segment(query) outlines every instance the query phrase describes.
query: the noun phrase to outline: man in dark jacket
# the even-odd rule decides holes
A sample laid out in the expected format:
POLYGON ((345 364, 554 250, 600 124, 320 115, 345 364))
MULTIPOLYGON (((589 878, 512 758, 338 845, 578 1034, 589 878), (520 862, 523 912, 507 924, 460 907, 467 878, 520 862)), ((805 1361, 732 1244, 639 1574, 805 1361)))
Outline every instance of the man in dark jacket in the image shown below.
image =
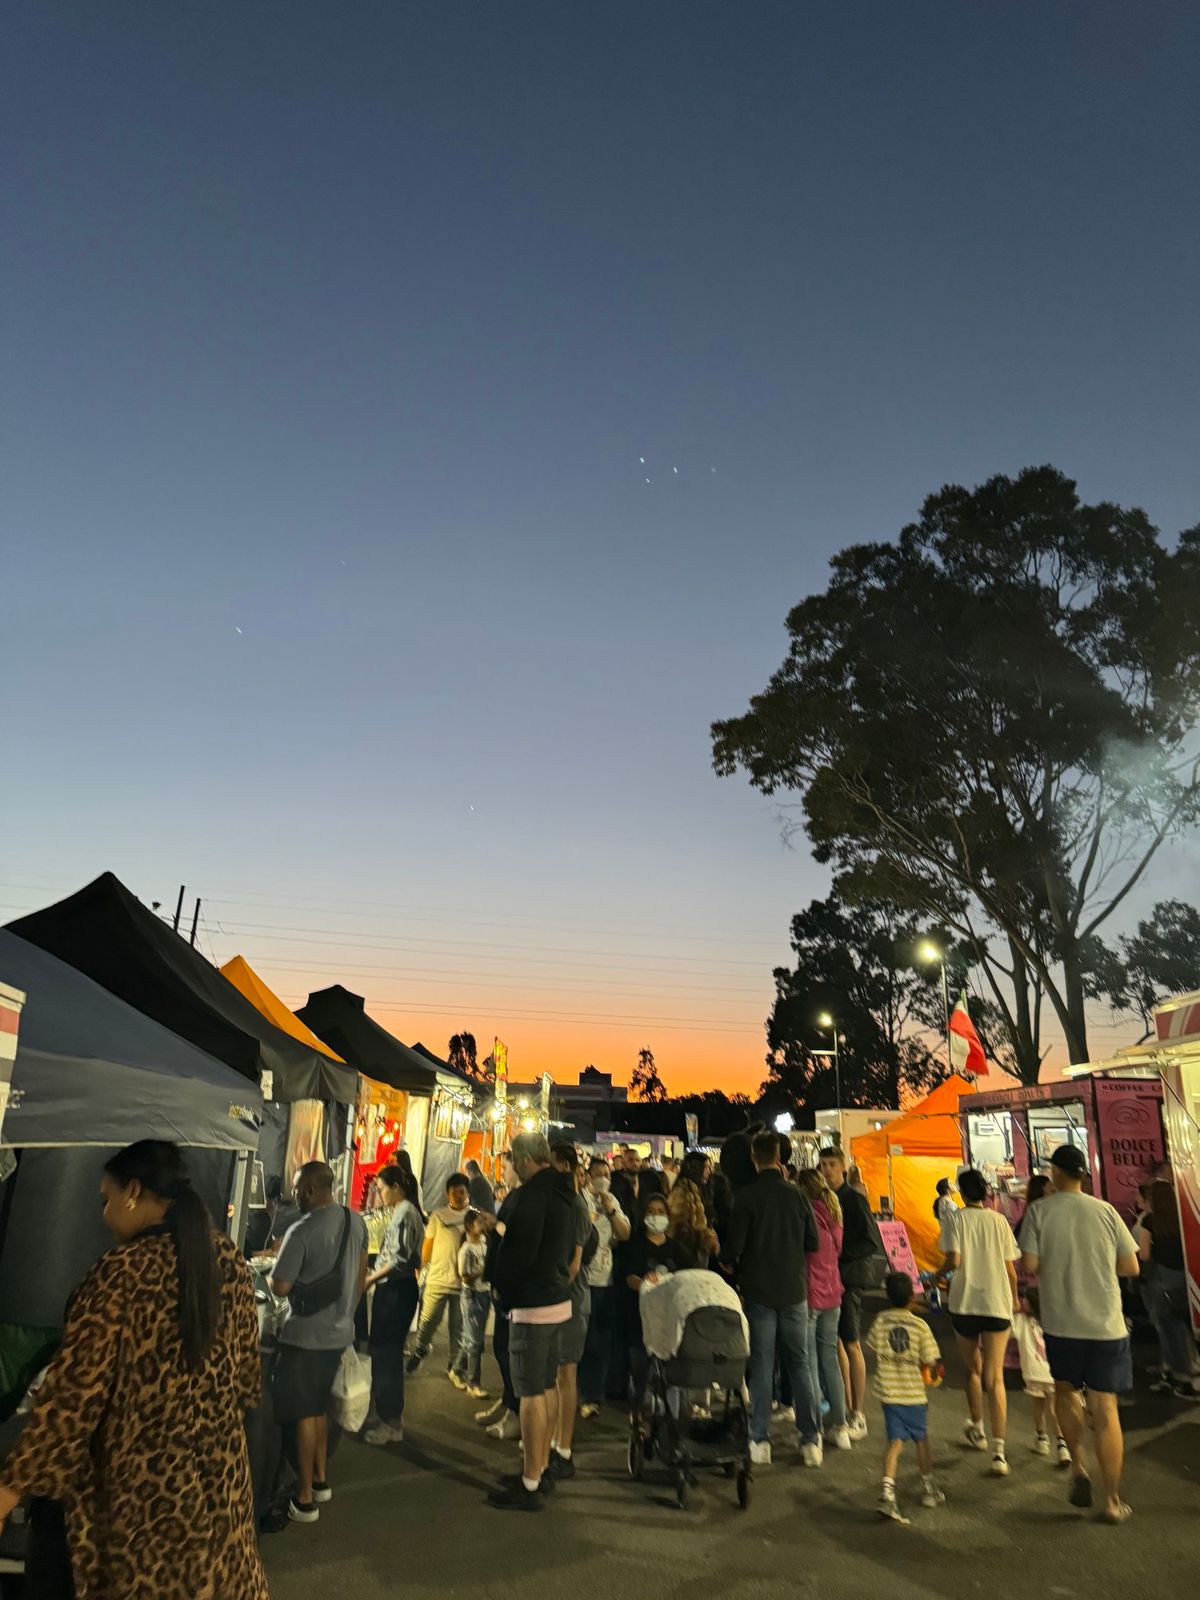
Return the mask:
POLYGON ((521 1473, 508 1478, 489 1497, 492 1504, 503 1509, 540 1510, 544 1504, 541 1491, 557 1417, 556 1389, 562 1328, 571 1321, 570 1272, 575 1250, 574 1192, 569 1180, 550 1166, 550 1149, 543 1134, 522 1132, 512 1142, 512 1163, 521 1185, 504 1203, 503 1234, 492 1265, 492 1285, 498 1305, 510 1318, 509 1356, 513 1386, 519 1400, 523 1465, 521 1473))
POLYGON ((796 1427, 806 1466, 820 1467, 823 1459, 819 1399, 814 1393, 808 1356, 807 1255, 819 1248, 818 1228, 806 1196, 786 1179, 780 1163, 779 1135, 764 1131, 755 1136, 750 1150, 757 1177, 735 1196, 731 1235, 724 1254, 735 1270, 750 1328, 751 1458, 756 1465, 770 1465, 771 1456, 769 1434, 777 1343, 793 1391, 796 1427))

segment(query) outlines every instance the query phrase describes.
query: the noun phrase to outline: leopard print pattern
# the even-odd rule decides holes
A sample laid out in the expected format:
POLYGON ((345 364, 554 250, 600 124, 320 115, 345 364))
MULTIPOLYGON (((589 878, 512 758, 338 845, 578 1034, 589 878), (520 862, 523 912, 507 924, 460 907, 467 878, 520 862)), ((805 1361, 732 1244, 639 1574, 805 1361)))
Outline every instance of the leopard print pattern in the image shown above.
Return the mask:
POLYGON ((37 1403, 0 1476, 18 1491, 60 1500, 64 1505, 77 1600, 267 1600, 267 1586, 258 1551, 243 1413, 261 1399, 258 1327, 252 1285, 243 1259, 226 1235, 213 1234, 222 1279, 220 1328, 204 1366, 195 1374, 184 1369, 178 1326, 174 1245, 167 1234, 144 1235, 104 1254, 70 1301, 62 1344, 37 1395, 37 1403))

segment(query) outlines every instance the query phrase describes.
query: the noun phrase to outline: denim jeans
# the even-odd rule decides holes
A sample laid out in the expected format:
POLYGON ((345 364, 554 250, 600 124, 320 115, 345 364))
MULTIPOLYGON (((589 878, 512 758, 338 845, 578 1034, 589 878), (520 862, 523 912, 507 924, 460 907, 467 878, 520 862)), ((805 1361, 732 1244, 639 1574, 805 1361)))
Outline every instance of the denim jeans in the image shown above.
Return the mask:
POLYGON ((1152 1262, 1143 1267, 1141 1286, 1146 1308, 1159 1340, 1163 1362, 1175 1377, 1186 1379, 1191 1375, 1196 1349, 1190 1326, 1186 1278, 1184 1272, 1152 1262))
POLYGON ((428 1355, 434 1337, 447 1310, 449 1314, 449 1347, 447 1371, 453 1368, 462 1334, 461 1291, 461 1287, 443 1290, 426 1291, 422 1299, 420 1319, 418 1328, 416 1351, 422 1357, 428 1355))
POLYGON ((372 1396, 377 1414, 382 1421, 395 1425, 402 1421, 405 1405, 405 1342, 417 1309, 418 1290, 415 1278, 400 1279, 393 1276, 385 1279, 375 1287, 372 1305, 369 1347, 372 1364, 372 1396))
POLYGON ((460 1307, 462 1330, 458 1351, 452 1369, 470 1385, 478 1387, 481 1381, 481 1367, 486 1328, 491 1302, 490 1292, 476 1290, 463 1286, 460 1307))
POLYGON ((745 1309, 750 1331, 751 1438, 755 1443, 768 1441, 774 1381, 776 1350, 789 1380, 795 1409, 797 1431, 803 1444, 816 1443, 820 1436, 820 1408, 811 1381, 808 1354, 808 1309, 805 1301, 783 1307, 768 1307, 747 1299, 745 1309))
POLYGON ((818 1311, 810 1307, 808 1312, 809 1364, 811 1385, 819 1410, 822 1392, 829 1403, 828 1426, 832 1429, 845 1426, 847 1420, 845 1391, 837 1351, 840 1307, 818 1311))

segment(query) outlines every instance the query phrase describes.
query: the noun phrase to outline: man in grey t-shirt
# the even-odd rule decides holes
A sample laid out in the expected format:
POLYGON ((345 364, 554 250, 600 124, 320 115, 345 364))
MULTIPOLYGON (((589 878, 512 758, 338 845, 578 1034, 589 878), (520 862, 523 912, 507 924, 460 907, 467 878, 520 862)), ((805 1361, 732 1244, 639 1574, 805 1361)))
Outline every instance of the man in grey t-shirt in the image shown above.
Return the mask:
POLYGON ((1064 1144, 1051 1157, 1054 1192, 1031 1205, 1020 1232, 1025 1272, 1039 1279, 1040 1308, 1048 1362, 1055 1381, 1058 1419, 1072 1456, 1071 1503, 1082 1508, 1092 1505, 1092 1488, 1083 1449, 1084 1427, 1081 1392, 1085 1392, 1105 1495, 1104 1520, 1124 1522, 1131 1512, 1120 1496, 1124 1449, 1116 1396, 1132 1387, 1132 1362, 1118 1279, 1139 1274, 1137 1248, 1127 1227, 1111 1204, 1082 1193, 1089 1166, 1083 1150, 1064 1144))
POLYGON ((271 1388, 276 1420, 288 1436, 293 1433, 298 1489, 288 1508, 292 1521, 316 1522, 320 1505, 333 1497, 326 1478, 327 1454, 326 1408, 343 1351, 354 1342, 353 1318, 366 1281, 368 1238, 363 1218, 333 1200, 334 1173, 325 1162, 313 1161, 300 1168, 294 1192, 302 1214, 285 1235, 270 1284, 274 1293, 285 1299, 300 1285, 311 1285, 335 1272, 339 1274, 338 1292, 330 1303, 306 1315, 298 1315, 293 1305, 279 1336, 279 1348, 272 1371, 271 1388))

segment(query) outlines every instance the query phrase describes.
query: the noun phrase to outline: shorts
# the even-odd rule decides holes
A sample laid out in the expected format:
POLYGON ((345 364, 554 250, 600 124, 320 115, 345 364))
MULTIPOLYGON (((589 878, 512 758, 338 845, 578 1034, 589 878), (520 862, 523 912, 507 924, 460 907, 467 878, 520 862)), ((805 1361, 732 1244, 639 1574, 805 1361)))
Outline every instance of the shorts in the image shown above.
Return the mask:
POLYGON ((862 1290, 846 1287, 844 1288, 838 1330, 838 1337, 844 1345, 861 1343, 862 1290))
POLYGON ((981 1334, 1007 1332, 1011 1330, 1011 1323, 1010 1319, 978 1315, 958 1314, 951 1311, 950 1320, 956 1334, 964 1339, 970 1340, 977 1339, 981 1334))
POLYGON ((518 1398, 534 1398, 556 1388, 563 1332, 569 1327, 568 1323, 548 1324, 540 1323, 510 1322, 509 1355, 513 1390, 518 1398))
POLYGON ((924 1403, 899 1404, 885 1402, 882 1407, 885 1425, 886 1437, 889 1442, 905 1441, 918 1443, 927 1440, 928 1405, 924 1403))
POLYGON ((576 1306, 570 1321, 559 1325, 560 1338, 559 1357, 559 1365, 578 1365, 582 1358, 585 1347, 589 1315, 576 1306))
POLYGON ((281 1427, 290 1426, 304 1419, 325 1416, 343 1351, 339 1350, 321 1350, 281 1344, 277 1350, 271 1371, 270 1388, 275 1421, 281 1427))
POLYGON ((1133 1387, 1132 1355, 1129 1337, 1109 1340, 1097 1340, 1054 1336, 1047 1333, 1044 1337, 1048 1363, 1056 1382, 1069 1383, 1073 1388, 1116 1394, 1129 1392, 1133 1387))

